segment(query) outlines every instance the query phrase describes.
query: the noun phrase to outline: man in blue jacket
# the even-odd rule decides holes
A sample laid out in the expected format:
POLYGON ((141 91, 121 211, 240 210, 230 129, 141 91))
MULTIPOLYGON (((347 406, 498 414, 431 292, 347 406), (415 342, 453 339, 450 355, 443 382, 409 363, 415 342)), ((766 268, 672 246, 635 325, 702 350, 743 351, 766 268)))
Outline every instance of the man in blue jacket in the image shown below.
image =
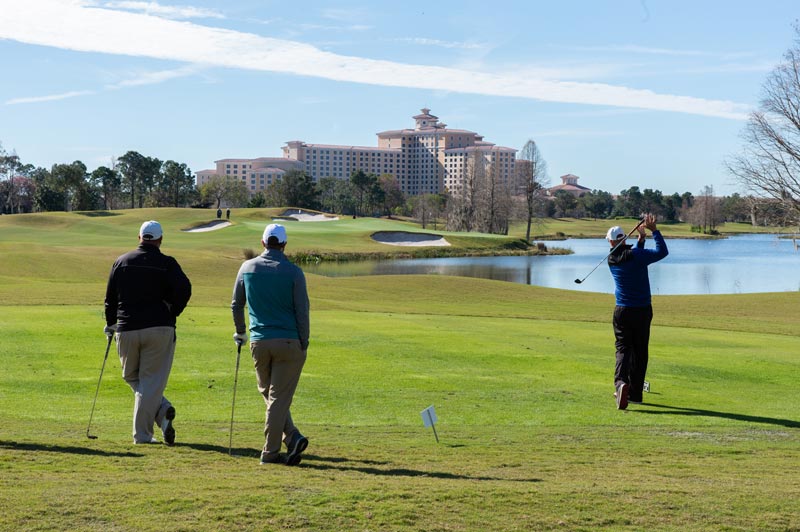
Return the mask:
POLYGON ((613 316, 613 327, 616 340, 615 393, 617 408, 621 410, 626 409, 629 402, 641 403, 643 399, 643 391, 648 361, 648 351, 650 328, 653 315, 648 270, 649 265, 662 259, 668 255, 668 250, 662 234, 657 228, 655 215, 647 213, 638 228, 639 238, 636 247, 622 243, 626 238, 626 234, 618 225, 610 228, 606 237, 612 249, 608 259, 609 268, 615 283, 616 305, 613 316), (655 244, 655 250, 645 249, 645 228, 651 231, 655 244))
POLYGON ((258 388, 266 403, 265 443, 261 455, 261 465, 280 463, 293 466, 299 463, 308 441, 295 426, 289 410, 306 358, 309 341, 309 304, 305 278, 301 269, 289 261, 284 253, 287 240, 286 230, 282 225, 270 224, 264 230, 262 241, 265 251, 259 256, 244 262, 241 266, 235 282, 231 307, 235 328, 234 341, 240 345, 247 340, 244 307, 248 307, 251 352, 256 372, 258 388), (286 456, 280 454, 282 440, 287 445, 286 456))

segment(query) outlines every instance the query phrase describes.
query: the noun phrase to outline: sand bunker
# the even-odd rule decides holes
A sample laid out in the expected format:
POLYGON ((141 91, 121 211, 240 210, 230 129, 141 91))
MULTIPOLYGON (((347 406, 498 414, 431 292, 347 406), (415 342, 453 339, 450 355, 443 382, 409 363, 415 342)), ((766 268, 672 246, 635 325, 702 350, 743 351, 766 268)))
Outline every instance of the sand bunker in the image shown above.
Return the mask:
POLYGON ((284 212, 280 218, 284 219, 288 218, 303 222, 310 222, 333 221, 340 219, 335 216, 331 216, 317 213, 313 213, 301 210, 292 209, 284 212))
POLYGON ((399 231, 381 231, 372 234, 371 238, 376 241, 385 244, 399 246, 450 246, 451 244, 440 235, 399 231))
POLYGON ((216 220, 205 224, 188 229, 184 229, 183 231, 188 232, 203 232, 215 230, 223 228, 232 225, 229 221, 220 220, 216 220))

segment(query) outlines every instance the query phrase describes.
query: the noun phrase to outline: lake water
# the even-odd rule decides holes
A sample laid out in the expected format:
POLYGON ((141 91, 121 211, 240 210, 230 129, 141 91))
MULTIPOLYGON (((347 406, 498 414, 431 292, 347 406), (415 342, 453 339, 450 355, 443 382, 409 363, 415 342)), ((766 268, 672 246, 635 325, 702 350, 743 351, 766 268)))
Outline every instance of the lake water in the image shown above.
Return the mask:
MULTIPOLYGON (((670 254, 663 260, 648 267, 653 295, 712 294, 800 291, 800 256, 791 239, 780 239, 775 235, 742 235, 721 239, 708 240, 692 239, 666 239, 670 254)), ((520 257, 475 257, 323 263, 316 265, 303 265, 304 271, 330 276, 421 274, 435 274, 485 278, 555 288, 605 293, 613 293, 614 285, 605 260, 581 285, 573 282, 585 276, 608 254, 609 246, 604 239, 569 239, 564 241, 545 242, 548 246, 572 249, 573 255, 520 257)), ((652 249, 655 245, 649 237, 645 247, 652 249)))

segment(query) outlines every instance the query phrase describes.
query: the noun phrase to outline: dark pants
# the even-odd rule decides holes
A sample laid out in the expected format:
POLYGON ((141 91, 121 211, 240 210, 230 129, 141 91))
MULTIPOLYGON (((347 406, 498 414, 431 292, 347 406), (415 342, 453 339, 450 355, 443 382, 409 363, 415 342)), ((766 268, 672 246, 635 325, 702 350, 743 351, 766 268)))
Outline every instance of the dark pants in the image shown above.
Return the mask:
POLYGON ((653 314, 652 306, 642 307, 627 307, 615 306, 613 318, 613 326, 616 340, 615 344, 616 348, 615 389, 622 383, 629 383, 629 400, 638 402, 642 401, 642 396, 648 361, 648 348, 651 322, 653 314))

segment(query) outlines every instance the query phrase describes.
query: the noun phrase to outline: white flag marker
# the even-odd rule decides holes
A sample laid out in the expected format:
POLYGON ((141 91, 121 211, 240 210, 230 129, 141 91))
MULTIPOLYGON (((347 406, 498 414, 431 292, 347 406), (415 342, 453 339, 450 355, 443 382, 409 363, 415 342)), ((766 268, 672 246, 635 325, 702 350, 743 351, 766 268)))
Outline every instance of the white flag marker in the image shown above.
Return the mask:
POLYGON ((424 427, 432 427, 433 431, 437 443, 439 443, 438 436, 435 427, 435 423, 438 421, 433 404, 427 408, 422 411, 421 414, 422 420, 423 418, 424 427))

